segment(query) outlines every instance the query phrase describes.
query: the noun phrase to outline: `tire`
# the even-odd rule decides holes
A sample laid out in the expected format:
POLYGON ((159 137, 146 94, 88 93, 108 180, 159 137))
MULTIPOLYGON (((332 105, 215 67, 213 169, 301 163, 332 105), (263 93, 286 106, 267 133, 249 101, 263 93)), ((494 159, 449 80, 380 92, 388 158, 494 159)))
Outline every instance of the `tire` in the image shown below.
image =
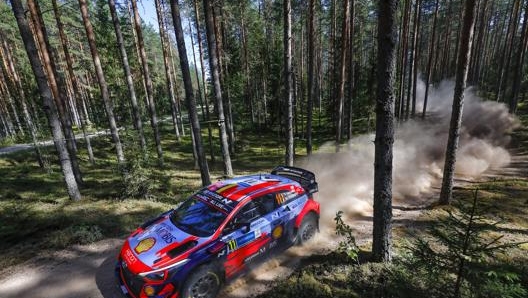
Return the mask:
POLYGON ((297 245, 303 245, 309 241, 314 238, 315 234, 318 230, 318 219, 317 215, 313 213, 308 213, 303 219, 300 226, 297 231, 294 242, 297 245))
POLYGON ((181 292, 182 294, 181 298, 215 298, 220 290, 222 284, 222 280, 219 273, 211 266, 202 266, 189 275, 189 276, 183 285, 181 292))

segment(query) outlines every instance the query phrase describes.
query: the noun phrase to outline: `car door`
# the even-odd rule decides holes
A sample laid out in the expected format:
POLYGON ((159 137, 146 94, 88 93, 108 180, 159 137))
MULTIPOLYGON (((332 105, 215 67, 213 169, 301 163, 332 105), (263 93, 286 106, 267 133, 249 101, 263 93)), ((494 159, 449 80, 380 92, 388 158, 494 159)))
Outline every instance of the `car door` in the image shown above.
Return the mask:
POLYGON ((224 264, 226 276, 228 278, 245 268, 245 265, 254 259, 259 255, 265 253, 265 245, 269 240, 264 231, 269 230, 269 222, 263 218, 263 210, 261 206, 253 201, 248 201, 238 212, 225 227, 224 231, 224 235, 220 241, 226 243, 227 255, 226 260, 224 264))

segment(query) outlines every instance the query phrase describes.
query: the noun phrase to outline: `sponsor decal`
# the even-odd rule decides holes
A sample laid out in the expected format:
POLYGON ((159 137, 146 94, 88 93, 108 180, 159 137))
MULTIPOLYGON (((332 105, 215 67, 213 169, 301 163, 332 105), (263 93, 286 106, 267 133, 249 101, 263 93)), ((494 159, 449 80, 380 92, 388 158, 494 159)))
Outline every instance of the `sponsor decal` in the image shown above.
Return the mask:
POLYGON ((277 239, 279 239, 283 234, 283 230, 284 230, 282 225, 279 225, 275 227, 272 232, 272 238, 276 240, 277 239))
POLYGON ((260 255, 261 255, 266 252, 266 248, 267 247, 263 246, 255 253, 244 259, 244 263, 246 263, 250 262, 260 255))
POLYGON ((137 262, 137 259, 130 249, 126 249, 125 254, 124 253, 125 258, 128 263, 133 263, 137 262))
POLYGON ((168 245, 169 244, 176 240, 176 239, 169 231, 165 225, 158 227, 155 231, 161 239, 165 241, 168 245))
POLYGON ((280 216, 278 211, 273 213, 272 212, 271 218, 272 216, 272 220, 278 219, 280 216))
POLYGON ((195 196, 200 200, 225 213, 227 213, 231 212, 236 202, 231 200, 227 198, 225 198, 215 192, 213 192, 209 190, 204 190, 201 192, 196 194, 195 196))
POLYGON ((233 240, 230 240, 227 244, 228 250, 231 252, 237 249, 237 242, 234 238, 233 240))
POLYGON ((137 254, 140 254, 149 250, 154 246, 156 242, 155 238, 151 237, 147 238, 146 238, 140 241, 136 247, 134 249, 137 254))
POLYGON ((282 205, 284 203, 286 199, 283 193, 277 193, 275 198, 278 205, 282 205))

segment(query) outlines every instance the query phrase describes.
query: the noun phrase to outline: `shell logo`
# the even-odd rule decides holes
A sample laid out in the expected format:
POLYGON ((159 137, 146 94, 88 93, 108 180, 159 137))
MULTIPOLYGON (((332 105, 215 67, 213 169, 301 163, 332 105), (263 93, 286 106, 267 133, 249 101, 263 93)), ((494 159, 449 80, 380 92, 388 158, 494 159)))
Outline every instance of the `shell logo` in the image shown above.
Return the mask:
POLYGON ((272 232, 272 237, 273 239, 277 239, 281 237, 283 233, 283 229, 282 225, 279 225, 275 227, 272 232))
POLYGON ((149 250, 154 246, 156 242, 155 238, 151 237, 147 238, 146 238, 140 241, 136 247, 134 249, 137 254, 139 254, 145 252, 149 250))

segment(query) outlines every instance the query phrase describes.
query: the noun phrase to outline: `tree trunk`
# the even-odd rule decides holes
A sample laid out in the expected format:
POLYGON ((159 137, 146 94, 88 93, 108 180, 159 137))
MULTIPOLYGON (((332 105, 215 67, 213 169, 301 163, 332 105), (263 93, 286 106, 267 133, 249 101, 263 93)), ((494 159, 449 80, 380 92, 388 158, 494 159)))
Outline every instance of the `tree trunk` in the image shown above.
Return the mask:
POLYGON ((459 138, 462 119, 464 98, 464 91, 466 87, 466 83, 472 43, 472 38, 474 31, 475 14, 476 0, 467 0, 465 4, 465 12, 463 20, 463 24, 459 49, 460 49, 457 64, 454 95, 452 109, 449 134, 444 167, 442 184, 439 203, 442 204, 449 204, 452 196, 453 182, 459 138))
POLYGON ((356 70, 355 63, 354 37, 355 33, 355 0, 352 0, 350 4, 350 14, 351 22, 350 20, 349 45, 349 55, 348 59, 349 69, 349 77, 348 98, 349 96, 348 102, 347 117, 348 121, 347 126, 347 138, 349 141, 352 137, 353 131, 353 107, 356 88, 355 90, 355 74, 356 70))
POLYGON ((523 71, 526 51, 528 46, 528 0, 525 3, 525 8, 523 20, 523 24, 521 34, 521 39, 520 39, 518 52, 516 58, 512 89, 512 93, 509 104, 509 109, 510 113, 516 113, 517 109, 518 100, 523 71))
POLYGON ((401 38, 401 44, 400 71, 398 84, 399 84, 398 91, 399 89, 398 98, 397 111, 396 115, 399 119, 403 119, 404 117, 405 106, 404 102, 405 86, 405 76, 407 68, 407 50, 409 31, 409 24, 411 9, 411 0, 405 0, 404 14, 403 21, 403 32, 401 38))
POLYGON ((336 151, 339 151, 339 148, 341 141, 343 133, 344 103, 345 90, 346 78, 348 46, 350 25, 350 13, 349 8, 350 0, 344 0, 344 6, 343 8, 344 14, 341 33, 341 48, 339 70, 339 78, 337 100, 337 112, 336 119, 337 117, 336 138, 336 151))
MULTIPOLYGON (((226 80, 229 76, 226 54, 223 48, 223 40, 226 39, 226 33, 222 21, 220 25, 217 25, 217 19, 215 15, 215 9, 212 9, 213 21, 215 36, 215 40, 217 43, 217 49, 218 65, 219 65, 218 69, 220 77, 220 81, 222 90, 222 95, 225 95, 224 109, 225 115, 226 128, 228 139, 230 153, 235 155, 235 144, 236 140, 235 133, 230 92, 230 89, 226 82, 226 80)), ((223 14, 222 5, 222 0, 219 3, 220 17, 221 19, 223 14)))
POLYGON ((313 146, 312 141, 312 137, 313 105, 316 99, 316 90, 315 69, 316 65, 315 44, 316 37, 315 22, 315 0, 309 0, 308 9, 308 88, 307 111, 306 136, 306 145, 307 155, 311 155, 313 146))
POLYGON ((11 2, 13 11, 20 31, 33 73, 35 77, 40 95, 43 101, 43 107, 48 119, 56 150, 57 150, 69 197, 73 200, 80 200, 81 196, 74 176, 70 158, 66 146, 56 108, 53 102, 52 93, 48 84, 44 69, 38 55, 38 51, 27 20, 25 16, 25 11, 20 0, 12 0, 11 2))
POLYGON ((390 262, 392 255, 391 251, 392 205, 392 148, 394 140, 394 95, 393 91, 394 79, 394 68, 396 49, 397 32, 396 23, 397 0, 379 1, 378 30, 378 81, 376 111, 375 163, 374 182, 373 240, 372 259, 376 262, 390 262))
POLYGON ((293 118, 293 88, 292 65, 292 32, 291 27, 292 23, 291 8, 291 0, 283 0, 283 6, 284 28, 283 36, 284 50, 283 58, 284 62, 284 81, 285 99, 287 108, 285 130, 286 128, 286 146, 285 163, 289 166, 293 166, 294 158, 293 118))
POLYGON ((151 125, 154 135, 156 145, 158 160, 159 165, 163 165, 163 153, 161 145, 160 135, 158 127, 158 122, 157 115, 154 98, 154 94, 153 85, 148 64, 147 56, 145 50, 143 37, 137 5, 136 0, 132 0, 131 2, 134 15, 134 25, 138 40, 138 44, 140 55, 140 59, 143 72, 144 79, 146 83, 147 99, 150 115, 150 121, 151 125))
POLYGON ((13 58, 7 45, 7 41, 0 31, 0 42, 3 44, 0 48, 0 56, 4 62, 3 65, 3 73, 0 69, 0 82, 10 83, 11 86, 5 88, 4 93, 8 100, 11 100, 11 96, 9 90, 10 89, 18 93, 19 100, 26 125, 26 126, 30 133, 39 167, 44 168, 44 163, 41 151, 40 150, 40 146, 37 139, 37 130, 26 104, 27 100, 22 83, 15 68, 13 58))
MULTIPOLYGON (((207 84, 205 77, 202 76, 203 80, 201 85, 200 82, 200 76, 198 70, 196 59, 194 41, 191 23, 189 19, 190 39, 191 39, 192 57, 193 55, 195 73, 199 98, 202 104, 202 118, 206 121, 208 130, 208 140, 210 159, 211 157, 211 163, 215 164, 215 160, 214 149, 212 139, 212 130, 210 118, 209 107, 208 99, 206 94, 201 92, 202 90, 205 91, 206 89, 204 86, 203 90, 201 86, 207 84)), ((200 36, 199 28, 197 25, 197 35, 200 36)), ((202 70, 202 74, 205 70, 203 68, 203 64, 201 64, 202 70)), ((201 57, 202 53, 199 54, 201 57)))
POLYGON ((437 30, 437 22, 439 7, 439 0, 436 0, 435 4, 435 8, 432 27, 431 32, 431 38, 428 56, 428 60, 426 73, 425 80, 425 91, 423 103, 422 115, 422 119, 424 119, 426 114, 428 99, 428 95, 430 86, 431 77, 433 62, 433 55, 436 59, 436 54, 434 50, 437 30))
MULTIPOLYGON (((73 68, 73 60, 70 53, 68 46, 68 42, 67 37, 64 31, 64 26, 61 20, 61 15, 56 0, 52 0, 53 9, 59 35, 60 40, 66 61, 68 74, 70 78, 73 89, 73 95, 77 104, 80 104, 82 100, 80 99, 81 93, 77 79, 77 77, 74 73, 73 68)), ((86 145, 90 163, 93 165, 95 162, 93 151, 89 137, 87 135, 85 125, 86 127, 86 120, 84 116, 81 116, 80 122, 83 134, 83 137, 86 143, 86 145)), ((79 113, 80 115, 84 115, 83 113, 79 113)))
POLYGON ((123 70, 125 75, 127 86, 128 91, 132 107, 132 117, 135 129, 137 130, 141 148, 144 153, 147 151, 145 138, 143 129, 143 125, 141 120, 141 116, 136 94, 132 75, 127 53, 125 47, 119 19, 117 14, 114 0, 108 0, 110 10, 118 45, 119 47, 122 62, 123 70))
POLYGON ((179 8, 178 0, 170 0, 173 21, 179 56, 186 97, 186 103, 189 115, 189 120, 191 124, 191 128, 194 135, 193 141, 193 145, 196 149, 197 153, 197 158, 200 168, 201 178, 203 187, 211 183, 208 165, 203 148, 202 139, 200 131, 200 125, 196 108, 196 101, 194 95, 189 67, 182 26, 179 8))
MULTIPOLYGON (((420 53, 420 50, 418 41, 420 29, 421 21, 420 15, 421 15, 421 0, 416 0, 415 7, 414 23, 413 42, 413 47, 411 53, 411 58, 412 80, 412 91, 411 110, 410 115, 411 113, 411 118, 414 118, 416 113, 416 96, 418 69, 418 53, 420 53)), ((409 89, 411 89, 411 80, 409 80, 409 89)))
POLYGON ((209 147, 211 158, 211 162, 215 163, 214 149, 212 139, 212 128, 211 121, 210 110, 207 91, 207 82, 205 66, 204 60, 203 55, 204 57, 202 42, 201 28, 200 17, 198 7, 198 0, 193 0, 195 15, 197 36, 197 40, 199 52, 199 57, 201 72, 202 84, 203 92, 205 107, 206 117, 208 129, 208 139, 209 147))
MULTIPOLYGON (((174 89, 174 85, 170 71, 170 60, 169 49, 170 43, 165 26, 164 16, 161 5, 160 0, 155 0, 156 11, 158 20, 158 24, 160 36, 162 47, 164 66, 166 81, 166 86, 170 100, 171 104, 171 110, 174 115, 176 101, 174 89)), ((178 142, 180 139, 180 134, 178 125, 177 118, 172 116, 174 130, 178 142)))
POLYGON ((409 119, 411 105, 412 87, 414 63, 415 42, 417 19, 418 5, 420 0, 415 0, 414 10, 413 27, 412 29, 413 31, 411 39, 410 52, 408 63, 408 70, 407 85, 406 94, 405 101, 406 99, 405 110, 405 114, 404 119, 407 120, 409 119))
POLYGON ((66 110, 67 109, 66 104, 68 100, 66 92, 64 88, 66 85, 58 74, 57 65, 52 54, 52 48, 50 44, 47 32, 42 18, 42 14, 38 3, 33 0, 28 0, 27 2, 31 17, 35 26, 36 40, 40 46, 42 56, 45 69, 46 69, 49 83, 54 96, 60 120, 63 126, 63 130, 65 134, 67 149, 70 156, 73 172, 77 183, 82 183, 83 181, 77 157, 77 152, 75 136, 73 132, 71 120, 66 110))
POLYGON ((104 104, 108 120, 113 141, 115 146, 118 163, 123 165, 125 159, 114 115, 113 104, 110 98, 105 76, 102 67, 98 51, 96 47, 95 37, 92 25, 89 19, 88 10, 86 0, 78 0, 83 20, 83 24, 85 29, 90 50, 96 73, 96 75, 104 104))
POLYGON ((226 129, 225 117, 220 80, 218 58, 217 53, 218 53, 214 29, 213 16, 213 8, 210 0, 203 0, 205 17, 206 33, 208 43, 210 68, 214 92, 217 104, 220 136, 221 146, 224 165, 224 175, 228 177, 233 176, 228 140, 226 129))

